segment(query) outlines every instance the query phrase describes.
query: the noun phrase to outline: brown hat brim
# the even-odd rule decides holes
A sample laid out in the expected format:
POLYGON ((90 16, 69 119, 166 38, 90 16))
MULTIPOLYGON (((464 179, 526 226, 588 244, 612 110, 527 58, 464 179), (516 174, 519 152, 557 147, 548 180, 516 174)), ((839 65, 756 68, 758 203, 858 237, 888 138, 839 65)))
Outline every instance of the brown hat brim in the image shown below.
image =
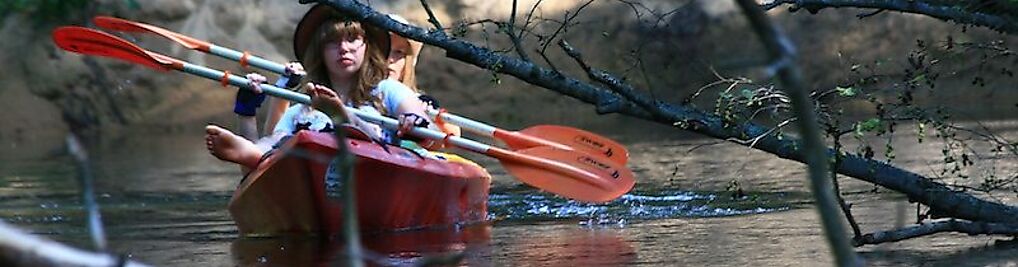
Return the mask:
MULTIPOLYGON (((342 20, 354 20, 325 4, 317 4, 309 9, 298 24, 295 31, 293 41, 294 54, 298 60, 303 61, 304 53, 321 24, 331 18, 342 20)), ((383 58, 388 56, 390 45, 389 35, 385 31, 373 26, 362 23, 361 24, 366 34, 365 38, 373 44, 378 46, 383 58)))

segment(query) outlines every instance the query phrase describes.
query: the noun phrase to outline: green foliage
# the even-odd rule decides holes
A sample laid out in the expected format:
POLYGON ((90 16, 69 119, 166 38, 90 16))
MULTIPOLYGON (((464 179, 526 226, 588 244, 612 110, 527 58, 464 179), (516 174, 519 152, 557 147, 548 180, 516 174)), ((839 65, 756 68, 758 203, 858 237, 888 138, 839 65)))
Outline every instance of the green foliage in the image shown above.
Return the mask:
POLYGON ((856 124, 855 131, 856 135, 861 137, 867 132, 874 132, 882 128, 883 125, 881 120, 878 118, 872 118, 867 120, 858 122, 856 124))

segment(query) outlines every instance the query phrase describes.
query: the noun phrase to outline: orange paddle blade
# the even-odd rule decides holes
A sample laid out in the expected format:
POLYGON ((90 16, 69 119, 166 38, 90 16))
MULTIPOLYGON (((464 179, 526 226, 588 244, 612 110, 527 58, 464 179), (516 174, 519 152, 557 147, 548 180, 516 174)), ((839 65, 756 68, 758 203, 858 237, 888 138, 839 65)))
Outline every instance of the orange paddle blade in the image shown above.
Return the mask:
POLYGON ((556 194, 581 201, 590 202, 606 202, 617 198, 631 190, 635 183, 634 174, 627 168, 604 158, 575 151, 548 147, 535 147, 512 152, 501 150, 495 154, 506 154, 496 155, 509 173, 523 182, 537 188, 556 194))
POLYGON ((57 46, 65 50, 82 54, 115 58, 143 65, 158 70, 165 71, 174 68, 175 62, 164 57, 155 56, 143 49, 118 37, 103 32, 88 28, 73 26, 58 27, 52 34, 52 37, 57 46))
MULTIPOLYGON (((581 152, 597 155, 608 159, 620 165, 624 166, 627 162, 629 157, 629 153, 626 147, 612 140, 590 132, 570 127, 551 125, 537 125, 516 132, 523 135, 529 135, 564 145, 581 152)), ((513 147, 513 140, 503 140, 508 146, 513 147)))
POLYGON ((155 26, 114 17, 100 16, 93 18, 93 22, 99 27, 111 30, 123 32, 148 32, 160 35, 191 49, 208 52, 211 45, 207 42, 183 35, 155 26))

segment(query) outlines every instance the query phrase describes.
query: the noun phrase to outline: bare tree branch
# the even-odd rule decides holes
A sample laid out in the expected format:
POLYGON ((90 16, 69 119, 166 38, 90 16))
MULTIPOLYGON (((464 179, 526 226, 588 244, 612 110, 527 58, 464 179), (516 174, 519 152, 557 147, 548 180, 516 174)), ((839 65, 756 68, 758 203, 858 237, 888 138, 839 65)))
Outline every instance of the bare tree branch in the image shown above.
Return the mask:
POLYGON ((853 240, 853 245, 857 247, 865 245, 870 245, 897 241, 945 232, 954 232, 963 233, 971 235, 1010 235, 1018 238, 1018 224, 974 222, 963 220, 951 219, 947 219, 916 225, 909 227, 893 230, 870 233, 864 235, 860 238, 853 240))
POLYGON ((982 12, 970 11, 955 6, 945 5, 940 5, 921 0, 775 0, 771 2, 761 5, 766 11, 781 5, 791 5, 793 11, 803 8, 813 13, 828 7, 837 8, 847 7, 852 8, 863 8, 887 10, 925 15, 942 20, 987 27, 994 30, 1006 32, 1012 34, 1018 33, 1018 24, 1012 19, 1002 16, 982 12))

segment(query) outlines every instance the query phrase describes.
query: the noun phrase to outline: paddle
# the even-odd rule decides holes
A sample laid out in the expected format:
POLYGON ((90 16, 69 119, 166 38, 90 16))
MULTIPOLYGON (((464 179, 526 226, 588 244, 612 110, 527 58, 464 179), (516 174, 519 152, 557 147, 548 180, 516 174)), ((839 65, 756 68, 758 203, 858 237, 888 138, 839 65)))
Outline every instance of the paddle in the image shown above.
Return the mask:
MULTIPOLYGON (((564 149, 572 149, 605 157, 621 165, 625 165, 629 158, 627 149, 622 145, 608 138, 586 131, 570 127, 551 125, 540 125, 526 128, 519 131, 509 131, 463 117, 435 110, 429 110, 429 116, 460 126, 470 132, 502 141, 512 150, 517 150, 541 146, 546 146, 564 149)), ((150 33, 165 37, 190 49, 212 54, 228 59, 238 61, 243 65, 247 64, 280 74, 284 74, 284 65, 255 56, 220 46, 152 25, 113 17, 97 16, 93 20, 96 25, 106 29, 125 32, 150 33)))
MULTIPOLYGON (((509 173, 524 183, 555 194, 582 201, 593 202, 603 202, 612 200, 629 191, 635 183, 634 174, 623 166, 598 156, 550 147, 536 147, 515 151, 511 151, 491 146, 457 136, 447 136, 443 133, 424 128, 414 128, 408 133, 423 138, 444 141, 453 146, 489 156, 498 159, 509 173)), ((118 37, 96 30, 80 27, 69 26, 56 29, 52 35, 55 43, 64 50, 83 54, 115 58, 161 70, 176 70, 247 89, 249 82, 246 78, 221 71, 193 64, 146 50, 118 37)), ((262 83, 260 87, 266 94, 309 105, 311 101, 309 96, 262 83)), ((397 120, 365 112, 358 109, 346 107, 348 111, 360 117, 388 128, 395 128, 400 125, 397 120)))

